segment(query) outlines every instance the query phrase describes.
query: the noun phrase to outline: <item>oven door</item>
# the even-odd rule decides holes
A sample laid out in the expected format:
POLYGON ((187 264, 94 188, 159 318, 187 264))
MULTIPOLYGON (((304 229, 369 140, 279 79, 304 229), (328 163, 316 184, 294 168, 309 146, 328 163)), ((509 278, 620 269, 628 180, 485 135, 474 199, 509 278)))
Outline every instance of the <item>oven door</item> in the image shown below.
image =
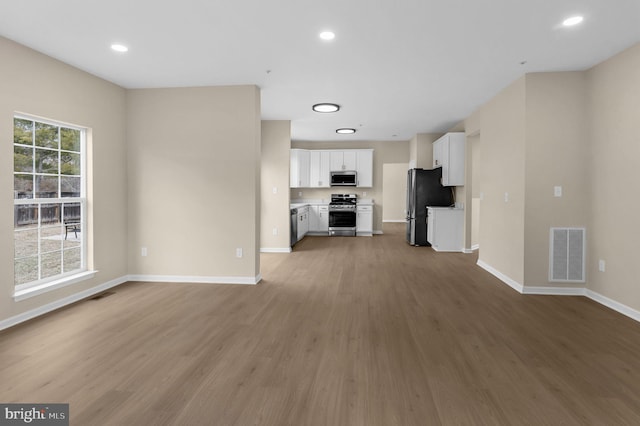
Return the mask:
POLYGON ((333 211, 329 210, 329 235, 355 236, 356 230, 356 210, 345 210, 333 211))

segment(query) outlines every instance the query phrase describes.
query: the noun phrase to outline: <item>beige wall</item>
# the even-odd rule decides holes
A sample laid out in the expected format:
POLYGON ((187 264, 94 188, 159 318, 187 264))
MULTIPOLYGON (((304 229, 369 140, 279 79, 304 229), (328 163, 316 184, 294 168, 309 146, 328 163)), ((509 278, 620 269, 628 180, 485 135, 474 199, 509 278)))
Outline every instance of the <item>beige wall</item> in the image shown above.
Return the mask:
MULTIPOLYGON (((409 141, 356 141, 347 143, 343 142, 308 142, 292 141, 292 148, 311 149, 374 149, 373 160, 373 188, 351 188, 347 189, 333 188, 320 189, 304 188, 297 188, 291 189, 291 199, 297 199, 301 198, 308 199, 330 199, 331 193, 355 193, 362 198, 373 198, 375 202, 373 227, 374 231, 382 231, 383 203, 382 191, 383 185, 383 164, 390 163, 409 163, 409 141)), ((401 187, 397 187, 397 191, 406 191, 406 183, 401 187)))
POLYGON ((433 167, 433 142, 443 135, 439 133, 430 134, 424 133, 418 133, 409 142, 409 156, 410 154, 409 165, 417 168, 432 169, 433 167))
POLYGON ((589 113, 588 119, 591 148, 589 159, 590 193, 590 223, 588 232, 588 265, 589 289, 640 311, 640 289, 638 282, 640 267, 638 256, 640 197, 638 197, 638 184, 640 180, 640 133, 638 129, 640 121, 640 43, 602 63, 587 72, 589 95, 588 101, 589 113), (606 272, 598 272, 598 259, 606 260, 606 272))
POLYGON ((481 108, 481 130, 482 148, 480 152, 480 166, 478 172, 480 183, 479 191, 484 195, 480 211, 480 228, 479 237, 480 245, 479 260, 500 272, 521 285, 524 279, 524 228, 525 186, 525 78, 523 77, 511 84, 481 108), (508 192, 509 200, 505 203, 504 194, 508 192))
POLYGON ((259 89, 254 86, 188 88, 128 90, 127 95, 127 123, 129 191, 129 269, 131 274, 144 276, 197 277, 214 281, 229 277, 250 281, 259 275, 260 139, 259 89), (141 257, 141 247, 148 247, 148 257, 141 257), (243 258, 236 258, 236 248, 243 248, 243 258))
POLYGON ((261 191, 262 195, 260 215, 261 219, 261 239, 260 248, 267 251, 288 251, 290 247, 290 231, 289 206, 290 202, 289 177, 291 137, 290 136, 290 121, 262 121, 262 140, 261 191), (277 235, 273 235, 274 227, 277 231, 277 235))
POLYGON ((125 131, 125 90, 119 87, 8 40, 0 37, 0 137, 0 192, 2 199, 0 206, 0 248, 0 321, 34 309, 39 309, 48 304, 107 282, 123 279, 127 273, 126 243, 127 233, 127 185, 125 131), (88 217, 92 219, 92 229, 87 229, 95 269, 99 271, 94 278, 16 303, 13 299, 13 224, 13 113, 20 112, 91 128, 91 136, 88 149, 94 156, 88 168, 92 178, 92 184, 89 189, 88 217))
POLYGON ((586 113, 587 99, 585 72, 563 72, 559 73, 535 73, 526 75, 526 126, 525 219, 524 286, 572 286, 567 283, 550 283, 548 279, 549 271, 549 233, 551 227, 586 227, 588 216, 588 189, 589 149, 586 113), (554 197, 554 186, 562 186, 562 197, 554 197))
POLYGON ((407 172, 409 167, 409 163, 387 163, 383 165, 383 186, 382 203, 384 207, 382 221, 385 222, 404 222, 406 219, 406 196, 407 172), (405 188, 405 191, 401 191, 397 188, 405 188))

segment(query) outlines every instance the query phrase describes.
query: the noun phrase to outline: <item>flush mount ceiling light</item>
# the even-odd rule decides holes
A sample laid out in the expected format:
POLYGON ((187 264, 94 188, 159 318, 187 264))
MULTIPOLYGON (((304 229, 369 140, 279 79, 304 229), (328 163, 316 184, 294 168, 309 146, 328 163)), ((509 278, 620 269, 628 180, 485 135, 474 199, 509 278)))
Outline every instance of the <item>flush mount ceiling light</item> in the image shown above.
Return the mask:
POLYGON ((331 103, 320 103, 312 106, 313 111, 317 112, 326 113, 331 113, 339 111, 340 107, 339 105, 331 103))
POLYGON ((322 40, 329 41, 334 39, 336 34, 330 31, 324 31, 320 33, 319 36, 322 40))
POLYGON ((356 132, 356 129, 352 128, 340 128, 336 130, 336 133, 341 134, 352 134, 356 132))
POLYGON ((124 45, 115 43, 117 44, 111 44, 111 49, 117 52, 119 52, 123 53, 128 51, 128 47, 124 45))
POLYGON ((581 16, 574 16, 569 18, 568 18, 563 21, 563 26, 567 27, 574 26, 582 22, 585 19, 581 16))

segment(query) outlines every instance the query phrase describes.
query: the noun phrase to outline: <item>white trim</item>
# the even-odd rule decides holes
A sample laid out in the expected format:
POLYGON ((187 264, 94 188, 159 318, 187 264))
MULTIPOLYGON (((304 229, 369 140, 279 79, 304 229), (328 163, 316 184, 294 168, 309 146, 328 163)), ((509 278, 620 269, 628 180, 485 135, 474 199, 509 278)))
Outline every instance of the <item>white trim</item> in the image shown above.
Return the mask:
POLYGON ((484 269, 520 293, 523 293, 524 286, 516 281, 507 276, 502 273, 481 260, 477 260, 477 265, 484 269))
POLYGON ((476 245, 472 245, 471 248, 464 248, 463 251, 464 253, 469 254, 473 253, 473 252, 478 250, 479 248, 479 244, 474 244, 476 245))
POLYGON ((373 233, 375 235, 383 235, 383 231, 381 230, 374 230, 373 233))
POLYGON ((543 287, 525 286, 522 294, 541 295, 551 295, 574 296, 586 296, 586 289, 583 287, 543 287))
POLYGON ((226 277, 206 276, 188 276, 166 275, 129 275, 128 277, 129 281, 150 282, 177 283, 194 283, 217 284, 239 284, 254 285, 258 283, 262 278, 259 273, 256 277, 246 277, 230 276, 226 277))
POLYGON ((293 250, 289 247, 285 248, 261 248, 260 251, 262 253, 291 253, 292 251, 293 250))
POLYGON ((406 223, 406 219, 401 219, 403 220, 384 220, 381 222, 386 223, 406 223))
POLYGON ((636 321, 640 322, 640 311, 634 309, 628 306, 609 298, 591 290, 585 288, 585 296, 594 301, 603 305, 636 321))
POLYGON ((471 250, 473 250, 474 251, 479 249, 480 247, 480 245, 478 244, 474 244, 473 246, 472 244, 471 250))
POLYGON ((529 286, 525 287, 498 271, 494 268, 482 261, 478 260, 477 265, 484 269, 520 293, 527 295, 555 295, 578 296, 586 297, 634 320, 640 323, 640 311, 602 295, 596 292, 583 287, 535 287, 529 286))
POLYGON ((127 277, 124 276, 69 296, 39 307, 0 321, 0 330, 8 328, 50 312, 94 295, 124 283, 128 281, 127 277))
POLYGON ((73 275, 64 277, 53 281, 49 281, 38 285, 32 285, 25 288, 20 288, 14 292, 13 298, 17 302, 33 297, 73 284, 93 278, 98 271, 85 271, 73 275))

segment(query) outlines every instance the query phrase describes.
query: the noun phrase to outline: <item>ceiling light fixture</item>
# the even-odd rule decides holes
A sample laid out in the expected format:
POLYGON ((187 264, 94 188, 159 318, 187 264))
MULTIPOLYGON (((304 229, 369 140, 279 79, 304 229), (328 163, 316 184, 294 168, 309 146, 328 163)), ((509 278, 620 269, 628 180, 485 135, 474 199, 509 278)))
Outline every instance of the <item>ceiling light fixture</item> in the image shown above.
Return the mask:
POLYGON ((336 133, 341 134, 352 134, 356 132, 356 129, 352 128, 340 128, 336 130, 336 133))
POLYGON ((112 44, 111 47, 112 50, 123 53, 128 51, 128 47, 121 44, 112 44))
POLYGON ((313 111, 323 113, 331 113, 339 111, 340 107, 339 105, 331 103, 320 103, 312 106, 313 111))
POLYGON ((322 40, 329 41, 334 39, 336 34, 330 31, 324 31, 320 33, 319 36, 322 40))
POLYGON ((582 22, 584 18, 581 16, 576 16, 565 19, 563 22, 563 26, 567 27, 576 25, 582 22))

